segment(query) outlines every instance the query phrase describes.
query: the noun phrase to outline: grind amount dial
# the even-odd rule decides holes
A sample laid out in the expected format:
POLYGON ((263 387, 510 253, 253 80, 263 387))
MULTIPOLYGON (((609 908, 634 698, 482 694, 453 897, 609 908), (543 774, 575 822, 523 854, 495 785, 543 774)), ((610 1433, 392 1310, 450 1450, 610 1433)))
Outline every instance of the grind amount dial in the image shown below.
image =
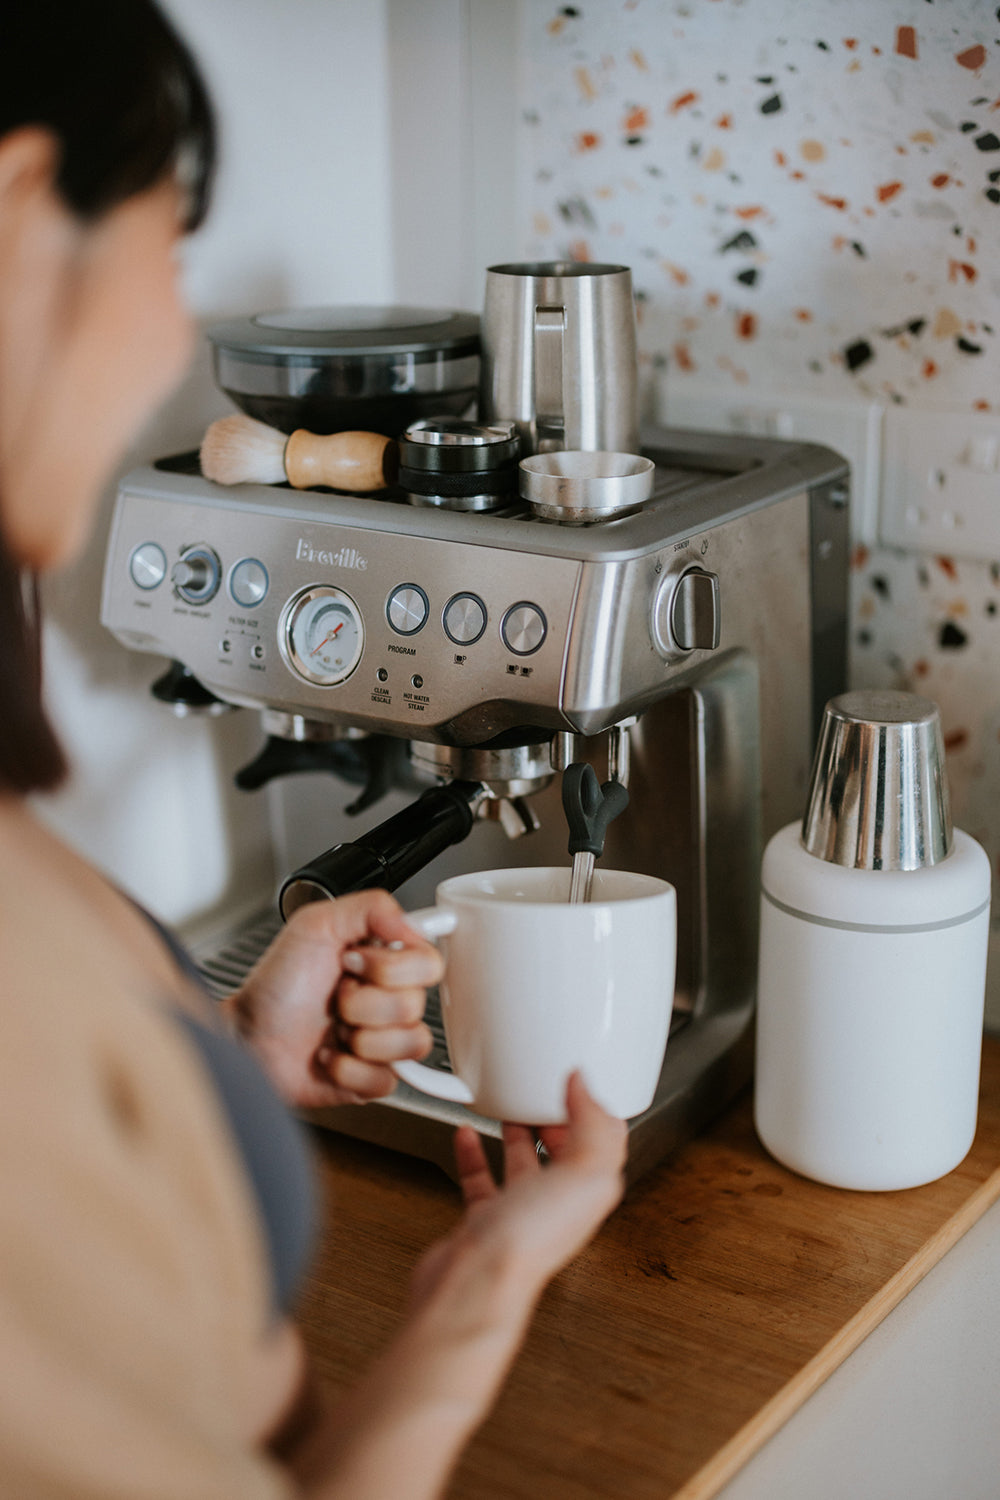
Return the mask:
POLYGON ((279 627, 279 640, 285 660, 295 673, 307 682, 322 686, 335 686, 349 677, 360 661, 364 645, 364 627, 360 611, 350 596, 332 585, 315 585, 293 595, 284 606, 279 627))

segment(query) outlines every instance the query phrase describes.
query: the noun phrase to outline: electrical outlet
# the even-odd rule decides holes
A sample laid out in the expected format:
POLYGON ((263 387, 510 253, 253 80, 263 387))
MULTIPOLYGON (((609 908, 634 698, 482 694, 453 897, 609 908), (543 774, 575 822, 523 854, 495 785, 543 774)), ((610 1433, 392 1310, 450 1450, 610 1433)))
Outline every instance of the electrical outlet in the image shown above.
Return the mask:
POLYGON ((854 541, 873 544, 877 539, 882 407, 877 403, 803 395, 754 387, 746 392, 669 377, 658 384, 659 420, 666 425, 812 442, 829 447, 843 456, 851 468, 851 536, 854 541))
POLYGON ((885 414, 883 452, 882 495, 879 534, 884 544, 910 550, 978 559, 1000 559, 1000 421, 986 414, 938 412, 908 408, 890 408, 885 414))

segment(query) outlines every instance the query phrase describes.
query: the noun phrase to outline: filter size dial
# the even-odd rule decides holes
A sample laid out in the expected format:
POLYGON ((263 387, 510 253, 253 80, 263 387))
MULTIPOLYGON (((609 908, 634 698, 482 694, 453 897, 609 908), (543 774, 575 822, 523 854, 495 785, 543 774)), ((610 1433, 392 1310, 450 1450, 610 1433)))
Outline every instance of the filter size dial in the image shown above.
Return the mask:
POLYGON ((364 650, 364 626, 360 610, 348 594, 332 585, 320 584, 303 589, 291 597, 283 608, 279 624, 279 644, 285 661, 296 674, 307 682, 322 686, 334 686, 346 680, 357 667, 364 650))

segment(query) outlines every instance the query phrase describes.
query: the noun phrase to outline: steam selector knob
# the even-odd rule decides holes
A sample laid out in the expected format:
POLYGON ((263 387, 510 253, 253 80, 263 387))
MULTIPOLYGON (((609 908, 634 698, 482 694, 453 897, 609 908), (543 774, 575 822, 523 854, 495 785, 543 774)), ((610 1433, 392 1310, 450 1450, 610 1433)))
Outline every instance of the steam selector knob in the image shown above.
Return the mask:
POLYGON ((715 574, 696 568, 682 575, 673 596, 670 613, 671 631, 678 648, 685 651, 697 649, 714 649, 718 647, 721 633, 719 579, 715 574))
POLYGON ((187 602, 193 604, 207 603, 218 591, 221 575, 221 565, 215 552, 206 546, 199 545, 185 550, 171 572, 171 581, 178 595, 187 602))
POLYGON ((652 625, 654 641, 659 652, 664 656, 701 649, 717 649, 721 636, 720 585, 718 576, 696 566, 687 570, 678 578, 667 578, 661 584, 654 601, 652 625))

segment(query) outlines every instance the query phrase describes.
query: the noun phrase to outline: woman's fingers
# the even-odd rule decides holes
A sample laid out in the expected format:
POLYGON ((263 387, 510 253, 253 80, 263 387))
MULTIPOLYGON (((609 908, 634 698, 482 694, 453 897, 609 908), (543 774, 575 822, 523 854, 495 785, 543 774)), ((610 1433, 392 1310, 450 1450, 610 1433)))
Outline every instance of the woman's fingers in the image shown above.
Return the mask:
POLYGON ((339 1025, 332 1029, 338 1046, 363 1061, 388 1064, 405 1059, 417 1059, 425 1057, 433 1048, 433 1036, 428 1027, 422 1023, 413 1026, 370 1028, 352 1028, 339 1025))
POLYGON ((454 1140, 455 1161, 460 1185, 466 1204, 470 1206, 493 1198, 498 1190, 479 1135, 472 1126, 460 1126, 456 1132, 454 1140))
POLYGON ((318 1082, 332 1084, 341 1094, 354 1096, 359 1102, 388 1096, 394 1091, 397 1081, 396 1075, 389 1066, 364 1061, 347 1051, 324 1045, 318 1049, 314 1063, 314 1072, 318 1082))
POLYGON ((505 1180, 509 1182, 526 1175, 541 1170, 534 1132, 525 1126, 506 1123, 503 1128, 505 1175, 505 1180))
POLYGON ((338 987, 336 998, 336 1017, 328 1038, 340 1049, 368 1062, 390 1063, 404 1059, 425 1057, 433 1047, 433 1036, 423 1019, 426 996, 423 988, 415 987, 393 990, 384 990, 346 977, 338 987))
POLYGON ((541 1129, 540 1136, 552 1159, 566 1162, 577 1161, 591 1169, 620 1171, 624 1168, 627 1146, 627 1127, 624 1122, 608 1114, 589 1092, 581 1074, 578 1070, 572 1074, 567 1085, 567 1125, 541 1129))
POLYGON ((422 986, 416 985, 401 988, 383 989, 371 984, 361 984, 351 978, 344 978, 338 987, 336 999, 337 1016, 348 1025, 354 1027, 415 1026, 423 1020, 427 993, 422 986))
POLYGON ((429 986, 437 983, 443 972, 443 960, 438 950, 424 939, 414 936, 408 946, 384 946, 377 943, 362 944, 348 948, 343 954, 342 965, 347 972, 371 985, 384 988, 397 988, 409 986, 429 986))

